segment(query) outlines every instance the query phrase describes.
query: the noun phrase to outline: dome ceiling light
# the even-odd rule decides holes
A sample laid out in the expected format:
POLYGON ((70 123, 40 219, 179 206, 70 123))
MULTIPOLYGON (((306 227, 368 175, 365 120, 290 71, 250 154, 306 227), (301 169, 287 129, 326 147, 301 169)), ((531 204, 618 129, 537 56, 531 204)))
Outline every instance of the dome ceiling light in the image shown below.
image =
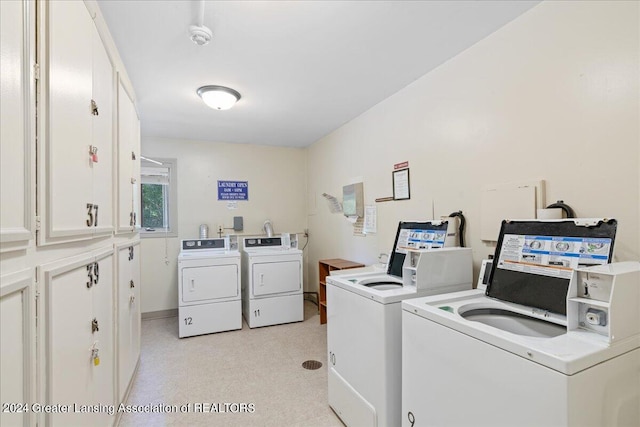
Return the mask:
POLYGON ((211 108, 219 110, 226 110, 231 108, 241 97, 240 93, 233 89, 222 86, 209 85, 201 87, 197 90, 197 93, 207 105, 211 108))

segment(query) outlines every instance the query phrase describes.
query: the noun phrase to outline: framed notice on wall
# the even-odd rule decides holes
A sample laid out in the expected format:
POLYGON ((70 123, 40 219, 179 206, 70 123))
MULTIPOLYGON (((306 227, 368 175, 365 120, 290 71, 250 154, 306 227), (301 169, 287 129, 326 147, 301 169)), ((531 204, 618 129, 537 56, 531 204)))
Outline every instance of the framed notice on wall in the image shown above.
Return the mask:
POLYGON ((409 169, 396 170, 392 173, 393 181, 393 200, 403 200, 410 199, 410 190, 409 169))

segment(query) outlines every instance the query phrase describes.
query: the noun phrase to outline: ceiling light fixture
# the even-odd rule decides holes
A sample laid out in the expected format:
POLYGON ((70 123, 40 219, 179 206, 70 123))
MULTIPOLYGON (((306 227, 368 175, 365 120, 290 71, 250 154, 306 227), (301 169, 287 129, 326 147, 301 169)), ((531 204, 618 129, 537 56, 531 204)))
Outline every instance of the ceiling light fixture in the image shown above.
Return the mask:
POLYGON ((207 105, 211 108, 219 110, 226 110, 231 108, 241 97, 240 93, 233 89, 222 86, 209 85, 201 87, 197 90, 197 93, 207 105))

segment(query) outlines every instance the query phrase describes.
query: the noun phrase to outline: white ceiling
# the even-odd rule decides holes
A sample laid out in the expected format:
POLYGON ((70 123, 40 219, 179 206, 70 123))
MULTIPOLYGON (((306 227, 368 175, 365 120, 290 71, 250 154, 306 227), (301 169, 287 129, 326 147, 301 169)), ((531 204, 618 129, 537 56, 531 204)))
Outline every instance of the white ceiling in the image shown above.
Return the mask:
POLYGON ((208 45, 198 46, 189 39, 188 27, 197 21, 199 1, 139 1, 97 0, 134 86, 141 118, 142 135, 208 141, 304 147, 311 144, 501 27, 532 7, 540 1, 206 1, 204 23, 213 31, 213 39, 208 45), (196 88, 205 85, 221 85, 233 88, 242 94, 242 98, 231 110, 219 111, 208 108, 196 94, 196 88))

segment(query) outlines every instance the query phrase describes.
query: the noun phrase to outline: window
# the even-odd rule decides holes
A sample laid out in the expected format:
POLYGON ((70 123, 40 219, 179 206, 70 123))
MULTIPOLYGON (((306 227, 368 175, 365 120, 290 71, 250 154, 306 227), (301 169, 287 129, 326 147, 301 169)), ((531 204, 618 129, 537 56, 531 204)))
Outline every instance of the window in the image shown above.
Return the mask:
POLYGON ((177 204, 176 159, 149 159, 143 158, 141 162, 141 236, 148 237, 157 237, 177 236, 177 204))

